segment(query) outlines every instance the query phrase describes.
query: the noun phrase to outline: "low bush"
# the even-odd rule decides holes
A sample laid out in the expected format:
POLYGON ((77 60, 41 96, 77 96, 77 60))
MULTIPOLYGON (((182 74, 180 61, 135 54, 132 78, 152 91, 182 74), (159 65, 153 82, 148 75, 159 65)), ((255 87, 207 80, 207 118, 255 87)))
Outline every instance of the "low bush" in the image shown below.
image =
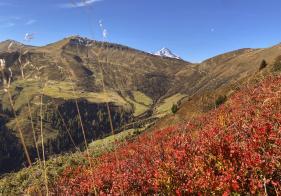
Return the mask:
POLYGON ((263 82, 252 87, 243 89, 232 96, 226 104, 184 125, 167 128, 163 130, 151 132, 142 135, 135 141, 126 143, 114 152, 107 153, 98 158, 93 159, 93 168, 86 166, 70 167, 66 168, 53 189, 54 193, 69 195, 105 194, 136 195, 140 194, 149 195, 157 194, 162 195, 256 195, 275 195, 281 191, 281 102, 281 77, 270 78, 263 82))
POLYGON ((177 104, 173 104, 171 110, 174 115, 178 110, 178 105, 177 104))
POLYGON ((227 96, 223 96, 221 95, 216 99, 215 104, 216 108, 217 107, 226 102, 227 100, 227 96))
POLYGON ((268 65, 266 61, 264 60, 263 59, 260 65, 259 70, 260 71, 265 68, 266 68, 267 64, 268 65))
POLYGON ((274 71, 281 71, 281 55, 279 56, 275 59, 274 66, 273 67, 274 71))

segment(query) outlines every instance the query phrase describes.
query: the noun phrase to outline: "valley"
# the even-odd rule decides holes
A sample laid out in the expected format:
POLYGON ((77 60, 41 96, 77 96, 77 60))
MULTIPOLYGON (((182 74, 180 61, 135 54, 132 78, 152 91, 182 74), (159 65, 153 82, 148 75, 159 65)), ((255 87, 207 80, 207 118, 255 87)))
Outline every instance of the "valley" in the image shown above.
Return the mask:
POLYGON ((52 163, 56 156, 60 160, 67 160, 69 156, 79 156, 79 162, 83 160, 79 152, 86 150, 89 144, 92 153, 100 155, 112 150, 112 134, 126 135, 115 140, 121 142, 133 140, 140 134, 188 122, 218 107, 217 101, 219 97, 229 98, 240 89, 272 74, 276 59, 281 55, 281 45, 260 49, 242 49, 220 55, 196 64, 185 61, 179 58, 173 58, 151 54, 117 44, 96 41, 78 36, 71 36, 60 41, 41 47, 27 46, 11 40, 0 43, 0 59, 5 60, 5 66, 1 67, 2 74, 1 78, 0 103, 0 118, 1 126, 0 139, 2 147, 0 159, 0 173, 5 176, 28 166, 20 140, 19 127, 22 131, 23 138, 26 145, 32 161, 38 168, 38 162, 44 158, 40 152, 44 148, 46 159, 50 159, 47 163, 52 163), (99 141, 107 141, 111 144, 102 144, 108 149, 104 151, 95 145, 99 141), (261 61, 266 61, 268 66, 260 69, 261 61), (174 115, 172 111, 173 104, 177 107, 174 115))

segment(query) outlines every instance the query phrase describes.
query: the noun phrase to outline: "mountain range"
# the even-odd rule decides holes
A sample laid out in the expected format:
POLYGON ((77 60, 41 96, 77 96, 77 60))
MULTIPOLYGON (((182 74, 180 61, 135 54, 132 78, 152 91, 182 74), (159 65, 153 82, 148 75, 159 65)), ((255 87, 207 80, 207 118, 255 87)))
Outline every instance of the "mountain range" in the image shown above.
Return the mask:
POLYGON ((0 85, 5 87, 0 90, 0 120, 1 124, 0 141, 3 146, 0 159, 0 174, 16 170, 26 164, 20 143, 20 135, 17 126, 22 129, 24 139, 33 161, 36 160, 36 148, 41 142, 41 131, 43 131, 46 156, 74 150, 78 147, 83 148, 83 137, 82 133, 84 130, 87 142, 108 136, 112 133, 109 119, 107 105, 110 110, 115 133, 132 128, 161 128, 173 123, 185 121, 216 107, 215 101, 220 96, 229 96, 242 85, 263 72, 269 71, 272 64, 281 53, 281 45, 259 49, 242 49, 226 53, 206 60, 197 64, 185 61, 165 48, 154 54, 148 53, 122 45, 92 40, 78 36, 72 36, 42 47, 27 46, 12 40, 8 40, 0 43, 0 59, 5 60, 5 66, 1 68, 2 72, 0 85), (178 111, 175 115, 171 115, 171 109, 173 105, 177 105, 178 111), (262 61, 266 61, 267 67, 261 71, 260 66, 262 61))

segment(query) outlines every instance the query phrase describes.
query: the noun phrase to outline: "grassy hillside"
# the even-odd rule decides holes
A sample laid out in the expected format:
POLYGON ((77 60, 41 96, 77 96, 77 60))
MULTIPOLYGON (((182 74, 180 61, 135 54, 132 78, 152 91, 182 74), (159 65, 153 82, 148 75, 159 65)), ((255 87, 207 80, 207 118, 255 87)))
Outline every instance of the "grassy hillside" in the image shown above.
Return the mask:
MULTIPOLYGON (((171 81, 177 71, 191 63, 183 61, 157 57, 122 45, 99 42, 80 37, 74 36, 43 47, 31 47, 10 40, 0 43, 0 59, 4 59, 6 63, 0 74, 0 85, 4 87, 0 89, 0 114, 5 125, 1 133, 8 129, 16 141, 12 144, 17 146, 21 144, 17 122, 22 130, 23 139, 29 151, 32 161, 39 159, 35 149, 36 145, 41 146, 42 134, 47 156, 73 150, 75 146, 72 143, 79 147, 83 148, 84 142, 82 131, 84 128, 86 142, 107 136, 111 131, 107 108, 108 103, 112 118, 114 129, 119 132, 122 126, 139 120, 140 116, 147 115, 157 100, 166 93, 167 89, 158 88, 159 82, 169 85, 165 80, 171 81), (78 113, 81 112, 81 120, 78 113), (43 115, 41 120, 41 111, 43 115)), ((26 165, 25 158, 21 157, 16 168, 26 165)), ((5 152, 6 161, 13 160, 10 150, 5 152)), ((17 153, 22 152, 20 147, 17 153)), ((3 146, 9 146, 4 142, 3 146)))
MULTIPOLYGON (((215 103, 219 96, 224 96, 228 97, 241 88, 246 85, 248 85, 257 80, 260 80, 269 75, 274 71, 280 70, 281 44, 265 49, 242 49, 217 56, 207 60, 198 65, 201 71, 205 70, 207 72, 205 77, 201 80, 197 81, 198 89, 192 92, 186 94, 187 96, 181 100, 179 110, 175 115, 167 115, 156 123, 155 129, 164 128, 172 124, 170 123, 177 124, 186 121, 196 116, 201 115, 210 110, 216 107, 215 103), (267 65, 267 66, 260 70, 260 65, 264 59, 267 65)), ((178 75, 182 75, 185 73, 183 69, 178 75)), ((187 81, 187 88, 189 85, 190 81, 187 81)))
MULTIPOLYGON (((141 51, 117 44, 100 42, 77 36, 72 36, 60 41, 41 47, 31 47, 10 40, 0 43, 0 59, 4 59, 6 63, 0 74, 0 85, 4 87, 0 91, 0 119, 4 125, 0 134, 8 138, 0 138, 4 141, 6 162, 13 161, 10 149, 18 149, 16 153, 22 153, 19 126, 22 130, 23 137, 33 162, 41 156, 37 155, 35 147, 41 143, 42 139, 48 156, 74 150, 83 146, 93 140, 107 136, 112 132, 109 120, 108 105, 112 117, 113 127, 117 132, 122 131, 123 127, 134 128, 141 128, 147 123, 158 120, 155 127, 163 127, 178 123, 203 113, 213 108, 213 104, 218 96, 227 96, 236 90, 238 86, 259 72, 260 64, 264 59, 269 66, 281 52, 280 45, 263 49, 244 49, 224 54, 205 61, 199 64, 194 64, 181 60, 156 56, 141 51), (176 115, 170 115, 172 104, 176 104, 180 107, 176 115), (7 147, 11 138, 15 140, 12 148, 7 147), (11 133, 11 137, 6 134, 7 130, 11 133)), ((25 157, 20 157, 14 170, 26 166, 25 157)))
POLYGON ((145 133, 136 140, 118 148, 115 152, 107 153, 100 157, 92 160, 95 165, 92 169, 88 166, 68 167, 59 178, 53 191, 66 194, 87 194, 91 193, 106 194, 112 193, 119 194, 161 194, 168 195, 172 194, 183 195, 189 194, 242 195, 252 194, 256 195, 265 194, 274 195, 281 191, 281 151, 279 147, 281 143, 281 118, 280 114, 281 108, 281 76, 268 78, 253 85, 243 88, 238 92, 231 96, 225 104, 214 110, 185 124, 180 125, 149 133, 145 133))
MULTIPOLYGON (((45 192, 45 186, 44 171, 42 167, 37 161, 32 167, 23 169, 16 173, 6 174, 0 178, 0 195, 22 195, 30 193, 31 194, 37 194, 45 192)), ((87 153, 78 151, 80 152, 70 153, 63 155, 57 156, 52 158, 46 162, 47 168, 48 184, 50 188, 55 186, 56 181, 65 169, 71 166, 89 165, 88 159, 85 157, 87 153)), ((97 157, 107 152, 112 151, 124 142, 129 140, 133 140, 134 138, 145 130, 145 128, 140 129, 135 129, 127 130, 118 134, 104 138, 104 139, 97 140, 89 144, 90 155, 93 157, 97 157)))

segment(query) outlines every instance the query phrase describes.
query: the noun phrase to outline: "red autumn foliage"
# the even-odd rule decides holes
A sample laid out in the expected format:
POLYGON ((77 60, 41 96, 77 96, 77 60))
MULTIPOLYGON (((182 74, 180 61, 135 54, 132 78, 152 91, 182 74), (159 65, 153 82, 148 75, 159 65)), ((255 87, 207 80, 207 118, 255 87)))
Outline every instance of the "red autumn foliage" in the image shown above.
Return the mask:
POLYGON ((244 89, 232 96, 226 104, 188 124, 157 131, 145 133, 134 141, 125 144, 114 152, 105 154, 93 160, 93 168, 87 167, 67 168, 57 183, 56 191, 68 195, 93 193, 103 195, 111 194, 118 195, 146 194, 183 195, 190 194, 207 195, 211 194, 230 195, 234 193, 251 194, 265 194, 274 195, 281 191, 281 77, 272 77, 256 85, 244 89))

